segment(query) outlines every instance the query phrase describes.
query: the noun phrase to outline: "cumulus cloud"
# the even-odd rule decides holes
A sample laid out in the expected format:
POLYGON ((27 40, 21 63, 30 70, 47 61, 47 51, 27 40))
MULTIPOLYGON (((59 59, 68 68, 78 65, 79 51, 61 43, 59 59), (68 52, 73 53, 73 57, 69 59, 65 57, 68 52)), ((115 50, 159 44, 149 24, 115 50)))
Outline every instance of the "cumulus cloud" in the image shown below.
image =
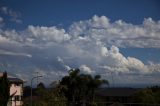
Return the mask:
POLYGON ((94 72, 91 68, 85 65, 82 65, 78 68, 83 72, 81 73, 89 74, 93 74, 94 72))
POLYGON ((131 57, 126 57, 124 56, 120 53, 118 48, 114 46, 113 45, 109 51, 108 49, 108 51, 103 58, 104 59, 100 59, 104 61, 103 62, 104 66, 100 66, 100 67, 110 71, 113 72, 120 72, 133 74, 134 73, 142 73, 140 74, 148 73, 148 69, 147 68, 144 64, 143 62, 138 59, 131 57))
POLYGON ((53 26, 54 27, 45 27, 41 26, 43 27, 35 26, 37 27, 33 26, 29 26, 27 30, 29 35, 31 35, 30 37, 34 39, 35 40, 39 40, 39 42, 53 42, 53 41, 58 43, 66 41, 70 39, 70 36, 66 33, 64 29, 59 29, 53 26))
MULTIPOLYGON (((38 69, 46 75, 45 80, 48 81, 59 79, 67 74, 67 70, 79 67, 83 73, 88 73, 93 75, 98 74, 103 75, 104 78, 108 79, 108 73, 112 73, 115 74, 117 83, 126 82, 131 82, 136 79, 141 78, 143 83, 146 81, 142 79, 146 76, 151 75, 155 76, 155 73, 160 73, 159 69, 159 65, 151 64, 148 65, 138 59, 134 57, 128 57, 123 55, 119 49, 119 47, 124 47, 155 48, 159 48, 160 46, 159 40, 160 30, 160 22, 153 21, 151 18, 145 19, 142 25, 134 25, 130 23, 127 23, 122 20, 112 22, 105 16, 100 17, 95 15, 91 19, 77 22, 74 23, 66 30, 62 28, 58 28, 55 26, 48 27, 46 26, 37 26, 29 25, 26 29, 22 31, 10 30, 0 30, 0 57, 1 61, 17 66, 11 69, 16 72, 19 77, 21 75, 31 79, 33 71, 38 69), (12 59, 1 55, 5 54, 6 55, 13 55, 12 59), (33 58, 14 58, 14 56, 31 57, 33 58), (125 75, 126 79, 123 78, 125 75), (18 69, 20 71, 15 71, 18 69)), ((149 79, 150 84, 155 79, 149 79)), ((9 11, 4 8, 4 12, 9 11)), ((12 68, 8 67, 6 68, 9 70, 12 68)), ((14 73, 11 70, 10 73, 14 73)))
POLYGON ((160 38, 159 33, 160 35, 160 21, 155 21, 150 18, 144 19, 143 24, 141 25, 134 25, 130 23, 127 23, 121 20, 116 21, 112 23, 111 23, 107 17, 103 16, 99 17, 95 15, 93 18, 85 21, 76 22, 69 28, 70 32, 69 32, 72 36, 76 37, 83 36, 88 37, 93 39, 97 39, 101 41, 107 45, 108 46, 114 45, 118 47, 131 47, 150 48, 159 48, 160 46, 160 41, 159 43, 160 38))

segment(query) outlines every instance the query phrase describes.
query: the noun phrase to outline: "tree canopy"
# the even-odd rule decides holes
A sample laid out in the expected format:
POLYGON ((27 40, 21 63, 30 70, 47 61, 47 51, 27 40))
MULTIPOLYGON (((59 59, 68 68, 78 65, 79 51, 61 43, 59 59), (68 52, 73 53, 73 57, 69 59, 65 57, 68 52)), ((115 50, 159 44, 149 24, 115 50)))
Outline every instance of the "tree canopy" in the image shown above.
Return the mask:
MULTIPOLYGON (((59 82, 54 82, 50 85, 54 85, 50 88, 46 88, 43 83, 39 83, 37 86, 36 91, 38 96, 38 100, 34 101, 33 100, 33 104, 47 106, 52 105, 53 102, 54 104, 54 106, 80 106, 84 105, 91 106, 95 106, 94 100, 95 98, 95 90, 103 84, 108 84, 108 81, 106 80, 101 79, 101 76, 99 75, 91 76, 93 75, 85 74, 81 74, 79 69, 70 69, 68 75, 64 76, 59 82)), ((27 101, 25 101, 25 106, 29 106, 27 104, 27 101)))
POLYGON ((104 84, 109 84, 107 80, 103 80, 100 75, 95 75, 94 77, 88 74, 80 74, 80 70, 78 69, 71 69, 68 76, 64 76, 60 82, 60 85, 66 86, 67 89, 62 91, 65 95, 68 100, 68 102, 73 104, 75 106, 76 104, 80 105, 81 104, 90 103, 94 102, 95 94, 95 89, 99 87, 103 84, 106 83, 104 84))

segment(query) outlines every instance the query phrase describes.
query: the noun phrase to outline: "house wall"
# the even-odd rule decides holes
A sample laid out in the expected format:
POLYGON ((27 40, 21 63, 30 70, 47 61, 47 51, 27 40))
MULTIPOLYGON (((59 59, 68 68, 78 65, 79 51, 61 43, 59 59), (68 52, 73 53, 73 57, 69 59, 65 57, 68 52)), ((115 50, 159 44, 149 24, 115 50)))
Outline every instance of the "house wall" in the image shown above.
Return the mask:
POLYGON ((10 88, 10 95, 11 95, 15 93, 15 95, 11 98, 11 106, 22 106, 22 95, 23 95, 23 90, 22 90, 23 87, 22 87, 22 84, 15 84, 13 83, 13 84, 12 83, 10 88), (16 93, 15 92, 16 92, 16 93))
MULTIPOLYGON (((18 82, 13 83, 15 82, 11 82, 10 89, 10 95, 14 94, 14 96, 9 100, 11 101, 9 101, 7 106, 22 106, 23 104, 22 98, 23 94, 23 84, 18 82)), ((3 75, 3 73, 0 73, 0 77, 4 76, 3 75)))

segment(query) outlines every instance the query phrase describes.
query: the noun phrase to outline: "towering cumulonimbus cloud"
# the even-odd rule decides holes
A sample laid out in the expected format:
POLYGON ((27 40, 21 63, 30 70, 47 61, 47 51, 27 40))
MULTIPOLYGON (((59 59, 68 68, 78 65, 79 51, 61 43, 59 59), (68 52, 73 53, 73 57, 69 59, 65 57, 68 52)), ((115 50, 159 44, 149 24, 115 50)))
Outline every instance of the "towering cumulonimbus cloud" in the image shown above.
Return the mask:
POLYGON ((154 81, 158 82, 157 78, 160 74, 160 67, 158 63, 154 64, 145 64, 140 60, 134 57, 127 57, 123 55, 119 49, 120 47, 127 48, 133 47, 136 48, 160 48, 160 21, 153 21, 151 18, 145 19, 141 25, 134 25, 120 20, 113 22, 105 16, 100 16, 94 15, 91 19, 77 22, 74 23, 66 30, 62 28, 58 28, 55 26, 50 27, 44 26, 35 26, 31 25, 23 31, 11 30, 4 30, 0 29, 0 62, 2 67, 6 69, 11 73, 16 73, 17 76, 29 80, 31 76, 37 69, 42 71, 44 76, 43 80, 47 82, 55 80, 67 74, 67 70, 74 68, 80 68, 83 73, 88 73, 93 75, 98 74, 102 75, 106 79, 110 78, 107 74, 111 73, 115 74, 117 83, 145 83, 146 77, 147 76, 147 81, 151 83, 154 81), (138 78, 142 80, 136 82, 138 78), (148 78, 148 76, 153 76, 152 78, 148 78), (124 79, 124 75, 126 78, 124 79))

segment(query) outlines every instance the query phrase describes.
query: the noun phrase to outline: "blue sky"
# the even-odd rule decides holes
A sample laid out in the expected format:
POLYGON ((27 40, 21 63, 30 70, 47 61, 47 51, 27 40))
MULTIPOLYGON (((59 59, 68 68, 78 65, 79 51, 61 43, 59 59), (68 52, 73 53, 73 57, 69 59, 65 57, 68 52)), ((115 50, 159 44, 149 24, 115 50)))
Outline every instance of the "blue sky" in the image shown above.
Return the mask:
MULTIPOLYGON (((141 24, 144 18, 152 17, 155 20, 159 20, 160 16, 159 12, 160 10, 160 6, 159 8, 160 3, 159 0, 120 0, 122 1, 114 0, 99 0, 101 1, 95 0, 67 0, 69 1, 61 0, 32 0, 25 0, 27 1, 21 0, 15 0, 17 1, 9 0, 1 0, 1 7, 6 6, 16 12, 20 12, 21 14, 20 19, 23 20, 23 23, 19 25, 8 25, 11 23, 7 22, 7 27, 17 28, 22 29, 20 28, 25 28, 29 25, 44 25, 51 26, 53 25, 66 27, 73 23, 73 22, 81 20, 85 20, 91 17, 96 14, 97 15, 102 16, 100 15, 104 15, 111 19, 111 21, 116 21, 114 20, 122 19, 127 22, 135 24, 141 24)), ((3 13, 2 16, 4 15, 3 13)))
POLYGON ((114 73, 116 77, 115 78, 117 84, 126 84, 130 83, 137 84, 141 83, 145 84, 146 80, 151 84, 156 84, 159 82, 160 70, 160 15, 160 0, 33 0, 1 0, 0 3, 0 66, 2 71, 6 70, 12 75, 28 80, 33 76, 34 76, 37 71, 44 76, 43 81, 50 81, 56 80, 67 74, 67 70, 71 68, 80 68, 83 73, 95 74, 99 74, 103 76, 103 78, 107 79, 112 82, 110 73, 114 73), (125 75, 126 79, 123 79, 125 75))

